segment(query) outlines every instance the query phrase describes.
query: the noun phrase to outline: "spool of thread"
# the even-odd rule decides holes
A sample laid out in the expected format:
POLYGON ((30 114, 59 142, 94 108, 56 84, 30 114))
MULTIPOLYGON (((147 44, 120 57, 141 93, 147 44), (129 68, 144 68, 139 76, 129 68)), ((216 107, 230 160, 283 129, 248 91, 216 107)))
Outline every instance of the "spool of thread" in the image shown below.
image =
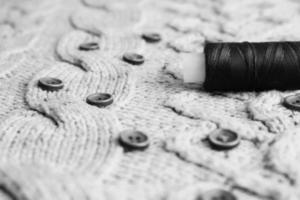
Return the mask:
POLYGON ((207 42, 204 49, 205 63, 205 80, 203 84, 204 88, 209 91, 259 91, 275 89, 280 90, 300 89, 300 42, 271 42, 251 43, 247 42, 237 43, 217 43, 207 42))

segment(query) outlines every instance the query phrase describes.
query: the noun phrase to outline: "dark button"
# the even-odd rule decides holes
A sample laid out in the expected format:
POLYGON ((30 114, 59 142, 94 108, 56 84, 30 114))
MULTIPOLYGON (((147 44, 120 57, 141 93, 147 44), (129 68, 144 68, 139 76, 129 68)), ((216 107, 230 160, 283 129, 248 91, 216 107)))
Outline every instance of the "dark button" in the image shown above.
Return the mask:
POLYGON ((210 143, 214 149, 221 150, 230 149, 236 147, 240 142, 240 137, 237 133, 227 129, 218 129, 209 134, 208 138, 210 143))
POLYGON ((206 192, 201 196, 196 199, 198 200, 237 200, 237 197, 235 195, 228 191, 220 189, 213 189, 215 190, 210 190, 206 192))
POLYGON ((119 140, 123 147, 125 147, 126 149, 135 150, 133 149, 141 150, 147 148, 149 145, 149 141, 148 136, 141 132, 142 131, 132 130, 127 130, 120 133, 120 137, 119 140))
POLYGON ((104 107, 109 105, 113 103, 113 100, 112 95, 111 95, 107 93, 94 93, 96 94, 92 94, 88 96, 86 101, 87 101, 88 104, 94 105, 100 107, 104 107))
POLYGON ((94 50, 98 50, 99 48, 99 47, 98 43, 94 42, 89 42, 91 43, 84 43, 79 46, 79 50, 88 51, 94 50))
POLYGON ((125 53, 123 56, 123 60, 133 65, 140 65, 144 63, 144 57, 141 55, 134 53, 125 53))
POLYGON ((155 33, 146 33, 142 34, 142 37, 146 42, 153 43, 159 42, 161 40, 161 36, 159 34, 155 33))
POLYGON ((296 95, 292 95, 285 97, 284 102, 283 101, 284 106, 290 109, 300 111, 300 94, 294 94, 296 95))
POLYGON ((63 88, 63 82, 59 79, 49 77, 46 77, 39 79, 38 84, 39 87, 44 90, 51 91, 55 91, 59 90, 63 88))

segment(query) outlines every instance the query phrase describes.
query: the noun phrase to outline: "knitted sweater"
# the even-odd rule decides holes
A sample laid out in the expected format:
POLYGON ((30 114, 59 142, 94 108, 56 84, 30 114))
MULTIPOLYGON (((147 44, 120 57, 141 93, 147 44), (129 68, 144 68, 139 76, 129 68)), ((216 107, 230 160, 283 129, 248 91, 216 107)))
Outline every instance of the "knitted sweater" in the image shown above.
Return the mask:
POLYGON ((181 66, 177 55, 183 52, 202 52, 204 40, 223 41, 254 41, 299 40, 300 1, 292 0, 141 0, 23 0, 0 0, 0 175, 0 199, 19 200, 175 200, 214 199, 206 193, 218 190, 228 191, 239 200, 300 200, 300 136, 299 131, 300 113, 282 106, 282 99, 299 91, 279 91, 232 93, 209 93, 203 90, 187 87, 182 82, 182 77, 178 72, 181 66), (239 134, 241 138, 240 144, 231 150, 217 151, 208 144, 207 136, 217 128, 228 129, 239 134), (119 141, 120 133, 125 130, 139 130, 148 136, 150 145, 144 150, 126 151, 119 141), (101 108, 86 103, 87 96, 98 92, 112 94, 114 101, 111 105, 101 108), (37 83, 41 77, 54 77, 64 81, 63 89, 53 92, 42 90, 37 83), (123 55, 129 52, 141 54, 145 59, 142 65, 133 65, 123 61, 123 55), (142 33, 157 32, 163 39, 156 43, 149 43, 141 38, 142 33), (77 46, 87 42, 99 43, 99 49, 92 51, 80 51, 77 46))

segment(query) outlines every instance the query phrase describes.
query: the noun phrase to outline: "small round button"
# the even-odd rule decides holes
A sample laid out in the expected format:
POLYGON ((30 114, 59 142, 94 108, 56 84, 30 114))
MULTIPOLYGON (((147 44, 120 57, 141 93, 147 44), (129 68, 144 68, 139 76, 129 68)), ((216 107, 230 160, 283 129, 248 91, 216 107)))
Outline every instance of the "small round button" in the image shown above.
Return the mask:
POLYGON ((237 197, 235 195, 228 191, 221 189, 212 189, 214 190, 210 190, 206 192, 201 196, 198 198, 196 199, 199 200, 237 200, 237 197))
POLYGON ((44 90, 51 91, 55 91, 59 90, 63 88, 63 82, 59 79, 54 78, 50 77, 45 77, 40 79, 39 78, 38 85, 39 87, 44 90))
POLYGON ((99 47, 98 43, 94 42, 90 42, 88 43, 84 43, 79 46, 79 50, 87 51, 98 50, 99 48, 99 47))
POLYGON ((292 95, 285 97, 285 98, 283 102, 284 106, 290 109, 300 111, 300 94, 294 94, 296 95, 292 95))
POLYGON ((144 63, 144 57, 142 55, 134 53, 125 53, 123 56, 123 60, 130 64, 135 65, 140 65, 144 63))
POLYGON ((209 134, 208 138, 210 143, 212 147, 218 150, 222 150, 229 149, 236 147, 240 142, 240 137, 237 133, 227 129, 218 129, 209 134))
POLYGON ((161 40, 161 36, 159 34, 155 33, 145 33, 141 35, 143 36, 142 37, 146 42, 151 43, 155 43, 160 41, 161 40))
POLYGON ((111 94, 105 93, 94 93, 96 94, 92 94, 88 96, 86 101, 87 101, 88 104, 94 105, 100 107, 104 107, 109 105, 113 103, 113 99, 111 94))
POLYGON ((131 150, 137 149, 141 150, 147 148, 149 145, 149 141, 148 136, 140 131, 134 130, 127 130, 120 133, 120 137, 119 140, 123 147, 127 148, 128 149, 133 149, 131 150))

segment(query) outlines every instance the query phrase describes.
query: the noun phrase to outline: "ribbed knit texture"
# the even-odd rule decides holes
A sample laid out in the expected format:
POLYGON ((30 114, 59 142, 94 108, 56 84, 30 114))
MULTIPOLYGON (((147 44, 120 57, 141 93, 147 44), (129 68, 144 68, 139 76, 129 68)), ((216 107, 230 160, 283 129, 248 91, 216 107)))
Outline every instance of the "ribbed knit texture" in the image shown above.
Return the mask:
POLYGON ((183 52, 202 52, 204 41, 245 41, 300 40, 300 2, 293 0, 200 0, 48 0, 0 0, 0 190, 0 199, 23 200, 192 200, 212 189, 224 189, 232 192, 240 200, 300 200, 300 113, 283 107, 282 98, 300 91, 279 92, 275 91, 256 93, 208 93, 202 90, 188 88, 182 84, 182 77, 178 72, 181 67, 178 53, 183 52), (230 151, 215 151, 208 144, 206 136, 217 128, 226 128, 241 134, 241 144, 230 151), (126 152, 118 142, 119 132, 129 129, 137 129, 147 134, 150 140, 150 147, 141 151, 126 152), (106 92, 113 95, 114 104, 101 109, 86 103, 86 96, 97 92, 106 92), (47 92, 36 86, 39 79, 47 76, 58 78, 64 82, 64 88, 56 92, 47 92), (130 65, 122 60, 123 54, 129 52, 138 53, 146 57, 143 65, 130 65), (162 36, 162 41, 154 44, 146 43, 139 35, 149 32, 156 32, 162 36), (98 42, 100 49, 92 51, 80 51, 77 46, 86 42, 98 42))

